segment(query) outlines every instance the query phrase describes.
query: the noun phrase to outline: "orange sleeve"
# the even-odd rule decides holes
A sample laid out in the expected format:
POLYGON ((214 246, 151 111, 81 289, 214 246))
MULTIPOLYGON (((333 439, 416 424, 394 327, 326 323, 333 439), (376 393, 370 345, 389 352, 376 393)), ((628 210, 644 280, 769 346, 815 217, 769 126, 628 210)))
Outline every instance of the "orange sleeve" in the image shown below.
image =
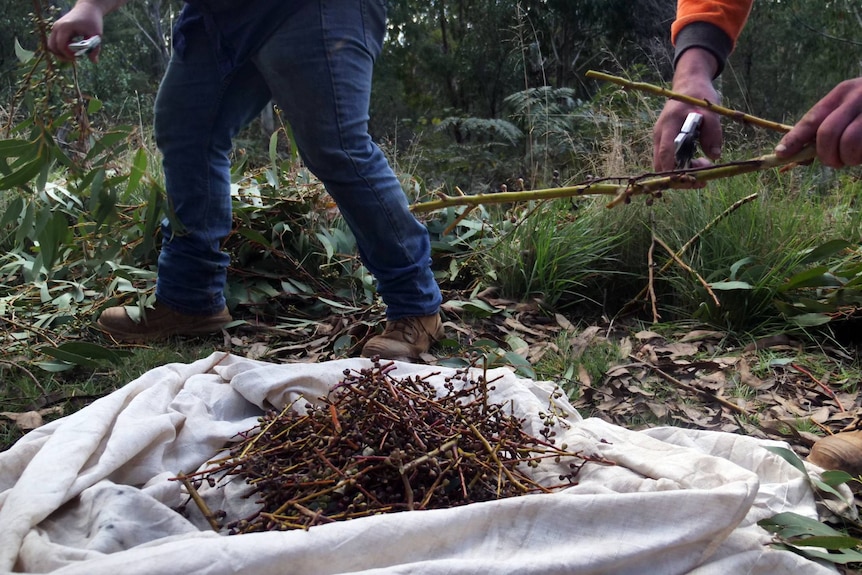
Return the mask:
POLYGON ((705 22, 715 25, 728 35, 734 44, 742 31, 751 9, 754 0, 678 0, 676 18, 671 28, 671 41, 676 44, 676 38, 680 30, 689 24, 696 22, 705 22))

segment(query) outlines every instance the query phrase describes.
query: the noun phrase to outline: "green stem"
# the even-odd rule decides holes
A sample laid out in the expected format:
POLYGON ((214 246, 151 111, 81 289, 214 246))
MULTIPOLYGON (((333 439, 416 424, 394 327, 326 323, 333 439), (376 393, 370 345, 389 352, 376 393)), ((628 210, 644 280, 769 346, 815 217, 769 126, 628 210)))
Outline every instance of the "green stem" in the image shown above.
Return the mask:
POLYGON ((738 121, 780 132, 787 132, 791 130, 792 126, 787 125, 750 115, 737 110, 726 108, 703 99, 695 98, 650 84, 641 82, 634 82, 626 79, 591 70, 586 73, 586 77, 610 82, 621 86, 627 89, 634 89, 670 99, 679 101, 710 110, 720 115, 728 117, 738 121))
POLYGON ((615 197, 608 203, 608 207, 613 207, 634 196, 651 194, 666 189, 687 189, 695 187, 700 183, 812 160, 815 156, 815 150, 809 146, 790 158, 780 158, 773 154, 763 156, 749 160, 676 172, 666 175, 657 177, 651 174, 631 178, 625 185, 610 183, 589 183, 572 186, 537 190, 461 196, 438 195, 438 199, 413 205, 410 209, 415 213, 429 212, 453 206, 473 206, 492 204, 520 202, 592 195, 607 195, 615 197))

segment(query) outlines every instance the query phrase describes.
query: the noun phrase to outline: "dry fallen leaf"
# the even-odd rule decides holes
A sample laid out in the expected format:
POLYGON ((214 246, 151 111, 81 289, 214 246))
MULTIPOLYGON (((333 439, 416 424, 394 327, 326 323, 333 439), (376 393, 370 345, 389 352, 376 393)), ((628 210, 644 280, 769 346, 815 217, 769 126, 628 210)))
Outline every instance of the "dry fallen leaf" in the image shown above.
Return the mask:
POLYGON ((539 337, 548 337, 548 333, 543 331, 539 331, 535 329, 530 328, 526 326, 519 321, 513 318, 507 318, 503 321, 505 325, 519 332, 528 334, 533 335, 539 337))
POLYGON ((783 346, 787 346, 791 348, 801 348, 801 345, 799 341, 795 340, 784 334, 770 336, 761 338, 745 346, 744 351, 749 352, 783 346))
POLYGON ((571 348, 571 355, 576 359, 580 357, 583 353, 598 336, 598 335, 602 329, 596 326, 590 326, 579 334, 569 340, 571 348))
POLYGON ((247 358, 254 360, 263 359, 269 354, 270 350, 269 346, 264 343, 260 342, 255 342, 248 348, 245 354, 247 358))
POLYGON ((659 419, 663 419, 667 416, 668 412, 668 408, 666 404, 653 402, 647 402, 647 405, 652 413, 659 419))
POLYGON ((628 357, 632 353, 633 349, 633 344, 631 338, 625 336, 618 344, 619 351, 620 357, 628 357))
POLYGON ((682 357, 690 357, 694 355, 698 352, 698 346, 690 343, 674 343, 654 348, 657 355, 669 355, 671 359, 682 357))
POLYGON ((554 315, 558 325, 564 330, 570 332, 575 332, 576 330, 575 326, 566 318, 558 313, 554 315))
POLYGON ((737 364, 737 368, 740 378, 740 382, 757 390, 765 389, 767 386, 766 382, 765 382, 753 374, 751 372, 748 362, 742 359, 737 364))
POLYGON ((705 330, 695 330, 688 333, 679 340, 682 343, 702 341, 711 339, 716 340, 720 340, 727 336, 725 333, 717 331, 705 330))
POLYGON ((18 413, 14 412, 0 412, 0 416, 4 417, 12 421, 23 431, 29 431, 41 427, 44 423, 43 416, 53 414, 63 414, 63 408, 59 406, 53 407, 36 411, 30 411, 18 413))
POLYGON ((591 378, 589 374, 583 364, 578 364, 578 380, 585 386, 590 386, 592 383, 591 378))
POLYGON ((644 330, 636 333, 634 335, 635 338, 642 341, 649 341, 653 339, 663 339, 663 336, 655 332, 648 330, 644 330))
POLYGON ((714 391, 722 389, 727 385, 727 375, 722 371, 716 371, 712 373, 704 375, 698 375, 696 378, 696 382, 700 387, 714 391))

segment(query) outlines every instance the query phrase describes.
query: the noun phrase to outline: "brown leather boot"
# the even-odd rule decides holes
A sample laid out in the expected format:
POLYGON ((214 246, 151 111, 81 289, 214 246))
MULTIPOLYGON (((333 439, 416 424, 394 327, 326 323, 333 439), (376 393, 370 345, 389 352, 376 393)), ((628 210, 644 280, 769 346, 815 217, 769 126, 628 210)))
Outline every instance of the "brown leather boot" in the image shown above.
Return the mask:
POLYGON ((445 334, 439 314, 420 317, 408 317, 387 321, 384 332, 370 339, 363 348, 362 355, 368 357, 378 356, 387 359, 407 361, 419 359, 420 355, 428 351, 433 343, 441 339, 445 334))
POLYGON ((205 316, 189 315, 175 311, 157 302, 153 308, 148 308, 139 322, 134 320, 128 315, 125 307, 121 306, 109 308, 103 311, 97 322, 98 327, 104 332, 118 341, 135 342, 146 342, 164 339, 176 335, 199 335, 217 332, 233 319, 226 307, 218 313, 205 316))

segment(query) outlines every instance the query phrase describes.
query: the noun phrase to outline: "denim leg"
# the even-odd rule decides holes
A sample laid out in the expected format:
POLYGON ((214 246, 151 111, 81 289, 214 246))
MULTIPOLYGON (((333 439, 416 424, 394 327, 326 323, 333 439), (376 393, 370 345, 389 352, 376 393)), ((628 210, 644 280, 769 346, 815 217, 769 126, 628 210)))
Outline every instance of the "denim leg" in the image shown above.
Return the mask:
POLYGON ((385 157, 368 133, 369 103, 374 60, 379 54, 385 30, 384 0, 315 0, 307 3, 267 41, 254 60, 293 129, 299 151, 308 168, 323 182, 355 236, 362 261, 377 280, 377 289, 386 304, 388 319, 437 313, 441 300, 440 292, 430 267, 430 244, 427 230, 409 211, 406 196, 385 157))
POLYGON ((231 230, 230 163, 231 140, 270 100, 270 90, 255 67, 249 64, 224 78, 219 71, 211 45, 202 26, 188 31, 186 49, 181 57, 175 53, 160 86, 155 106, 155 138, 162 155, 167 197, 181 226, 175 230, 166 219, 162 224, 163 243, 158 262, 157 299, 174 310, 193 315, 208 315, 220 311, 225 305, 224 291, 229 256, 221 250, 221 243, 231 230))

